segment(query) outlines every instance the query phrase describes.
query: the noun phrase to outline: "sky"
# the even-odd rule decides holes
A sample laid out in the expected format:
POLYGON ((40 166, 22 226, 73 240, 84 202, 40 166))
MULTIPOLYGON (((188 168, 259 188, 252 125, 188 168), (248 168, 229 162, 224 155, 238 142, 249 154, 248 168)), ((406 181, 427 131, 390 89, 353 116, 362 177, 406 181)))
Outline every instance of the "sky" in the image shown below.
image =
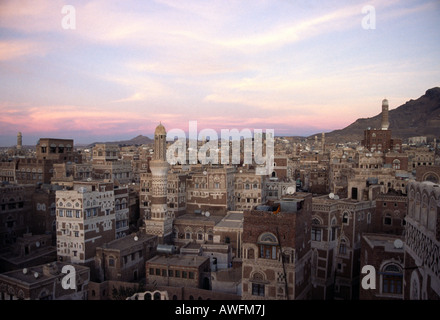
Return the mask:
POLYGON ((35 145, 39 138, 71 138, 78 144, 129 139, 139 135, 152 136, 160 121, 168 130, 177 128, 188 132, 189 121, 197 121, 197 129, 274 129, 275 135, 308 135, 340 129, 360 118, 372 117, 381 112, 381 100, 388 99, 391 110, 424 94, 426 90, 440 85, 440 1, 401 1, 397 0, 377 1, 211 0, 198 1, 156 0, 152 1, 76 0, 0 0, 0 146, 14 146, 18 132, 23 132, 23 145, 35 145))

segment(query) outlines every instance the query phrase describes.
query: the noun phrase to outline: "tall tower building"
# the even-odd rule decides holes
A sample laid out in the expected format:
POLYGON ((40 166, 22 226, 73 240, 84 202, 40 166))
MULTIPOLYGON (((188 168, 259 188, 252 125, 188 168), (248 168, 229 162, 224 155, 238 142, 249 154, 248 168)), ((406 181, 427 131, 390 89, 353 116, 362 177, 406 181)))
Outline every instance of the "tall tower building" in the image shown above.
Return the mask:
POLYGON ((153 160, 150 161, 150 168, 152 175, 151 211, 145 216, 145 230, 147 234, 157 235, 159 238, 159 242, 165 243, 172 233, 172 223, 173 221, 169 214, 167 207, 167 176, 169 168, 169 165, 166 158, 166 131, 163 125, 159 124, 155 129, 154 144, 154 151, 153 160))
POLYGON ((385 98, 382 102, 382 118, 381 129, 384 130, 388 130, 389 126, 389 115, 388 117, 389 109, 388 100, 386 99, 385 98))
POLYGON ((325 151, 325 134, 326 133, 322 132, 322 140, 321 138, 322 142, 322 147, 321 145, 322 149, 322 152, 324 155, 325 151))
POLYGON ((20 132, 18 132, 17 137, 17 147, 16 145, 17 150, 21 150, 22 148, 22 133, 20 132))

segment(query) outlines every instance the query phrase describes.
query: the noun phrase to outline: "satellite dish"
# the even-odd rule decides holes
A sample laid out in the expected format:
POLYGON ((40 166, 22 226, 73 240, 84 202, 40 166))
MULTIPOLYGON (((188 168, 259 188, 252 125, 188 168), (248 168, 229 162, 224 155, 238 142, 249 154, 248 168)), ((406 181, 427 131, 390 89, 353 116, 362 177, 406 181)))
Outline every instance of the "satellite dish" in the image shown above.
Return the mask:
POLYGON ((34 275, 35 278, 37 279, 39 276, 38 272, 35 272, 34 275))
POLYGON ((204 216, 205 214, 204 210, 203 212, 202 210, 201 215, 204 216))
POLYGON ((36 243, 36 247, 39 248, 40 246, 40 242, 38 240, 36 243))
POLYGON ((242 173, 244 171, 241 170, 238 172, 242 173))
POLYGON ((93 180, 91 178, 87 178, 88 183, 89 182, 93 180))
POLYGON ((23 274, 27 274, 28 273, 28 269, 27 268, 23 268, 23 274))
POLYGON ((290 194, 290 195, 295 193, 295 188, 291 186, 287 188, 286 193, 289 194, 290 194))
POLYGON ((207 171, 203 171, 203 174, 206 175, 207 175, 207 171))
POLYGON ((209 217, 210 216, 210 212, 206 211, 205 214, 206 217, 209 217))
POLYGON ((334 199, 335 198, 335 194, 334 193, 330 193, 329 196, 330 199, 334 199))
POLYGON ((394 242, 394 247, 399 249, 403 247, 403 241, 400 239, 396 239, 394 242))
POLYGON ((138 241, 139 238, 137 237, 139 236, 135 236, 134 239, 134 241, 138 241))
POLYGON ((334 195, 334 199, 337 200, 339 199, 339 196, 338 195, 334 195))

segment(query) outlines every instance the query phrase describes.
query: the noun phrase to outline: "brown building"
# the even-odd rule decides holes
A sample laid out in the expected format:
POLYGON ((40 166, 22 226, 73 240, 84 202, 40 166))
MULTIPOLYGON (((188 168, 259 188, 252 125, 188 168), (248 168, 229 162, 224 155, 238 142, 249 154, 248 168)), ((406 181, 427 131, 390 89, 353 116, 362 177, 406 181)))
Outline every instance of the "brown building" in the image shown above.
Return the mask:
POLYGON ((95 264, 96 276, 101 282, 110 280, 114 280, 128 282, 136 282, 145 277, 145 262, 150 259, 156 254, 156 250, 158 243, 157 236, 153 236, 140 232, 123 238, 114 240, 96 248, 95 264))
POLYGON ((327 196, 313 197, 313 203, 311 227, 312 267, 312 298, 320 300, 342 299, 347 300, 358 299, 359 285, 360 269, 359 262, 360 255, 361 235, 372 229, 372 217, 375 213, 375 203, 371 201, 357 201, 349 199, 332 199, 327 196))
POLYGON ((310 260, 311 256, 310 237, 311 214, 312 200, 311 194, 303 193, 296 193, 277 202, 272 202, 258 206, 252 210, 244 212, 243 232, 242 285, 242 299, 246 300, 261 299, 281 300, 308 299, 310 291, 310 260))
POLYGON ((0 184, 0 244, 2 245, 13 244, 16 240, 19 237, 26 233, 30 232, 32 210, 32 195, 35 189, 35 185, 0 184))
POLYGON ((154 283, 159 286, 183 287, 188 288, 196 288, 209 289, 211 288, 210 279, 210 258, 208 257, 188 255, 157 255, 146 262, 146 272, 147 284, 152 284, 154 283))
POLYGON ((52 245, 52 235, 32 235, 30 232, 16 239, 16 243, 2 248, 0 255, 0 273, 15 270, 22 268, 29 267, 54 261, 56 260, 56 247, 52 245))
POLYGON ((418 166, 416 170, 416 181, 422 182, 423 181, 428 181, 439 184, 440 182, 440 166, 418 166))
POLYGON ((361 252, 361 271, 364 266, 372 266, 375 272, 373 278, 376 280, 374 284, 375 288, 364 289, 361 285, 359 297, 362 300, 403 300, 403 282, 404 260, 403 237, 401 236, 386 234, 369 234, 362 235, 361 252))
POLYGON ((63 279, 69 272, 63 272, 63 267, 67 266, 67 263, 57 262, 25 268, 7 272, 0 275, 0 300, 87 300, 88 285, 90 278, 90 271, 88 267, 76 265, 73 265, 75 271, 76 289, 67 288, 63 288, 63 279))
POLYGON ((404 295, 404 300, 440 300, 440 204, 440 189, 439 185, 429 182, 411 182, 408 186, 408 213, 406 217, 405 245, 404 248, 405 252, 404 295))
POLYGON ((372 218, 372 229, 370 232, 400 235, 400 236, 404 234, 405 226, 405 217, 407 213, 407 196, 394 192, 389 192, 386 194, 379 194, 376 199, 376 211, 372 218))

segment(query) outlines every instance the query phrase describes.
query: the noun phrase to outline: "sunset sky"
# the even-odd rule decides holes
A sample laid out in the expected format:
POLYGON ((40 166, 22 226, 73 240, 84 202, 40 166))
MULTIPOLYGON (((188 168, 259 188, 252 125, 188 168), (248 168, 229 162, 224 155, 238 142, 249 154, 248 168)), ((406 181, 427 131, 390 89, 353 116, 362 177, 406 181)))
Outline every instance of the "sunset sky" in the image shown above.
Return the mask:
POLYGON ((411 99, 417 99, 428 89, 440 85, 440 1, 373 1, 214 0, 196 1, 158 0, 152 1, 0 0, 0 146, 15 145, 17 132, 23 132, 23 144, 35 145, 39 137, 72 138, 77 143, 130 139, 140 134, 151 137, 159 121, 168 129, 176 128, 188 130, 188 121, 198 121, 198 129, 209 128, 219 130, 225 128, 274 129, 276 135, 308 135, 343 128, 359 118, 374 116, 380 112, 382 99, 388 98, 391 110, 411 99), (75 29, 63 29, 63 5, 72 5, 75 10, 75 29), (375 29, 364 29, 362 23, 368 14, 361 11, 366 5, 375 8, 375 29))

